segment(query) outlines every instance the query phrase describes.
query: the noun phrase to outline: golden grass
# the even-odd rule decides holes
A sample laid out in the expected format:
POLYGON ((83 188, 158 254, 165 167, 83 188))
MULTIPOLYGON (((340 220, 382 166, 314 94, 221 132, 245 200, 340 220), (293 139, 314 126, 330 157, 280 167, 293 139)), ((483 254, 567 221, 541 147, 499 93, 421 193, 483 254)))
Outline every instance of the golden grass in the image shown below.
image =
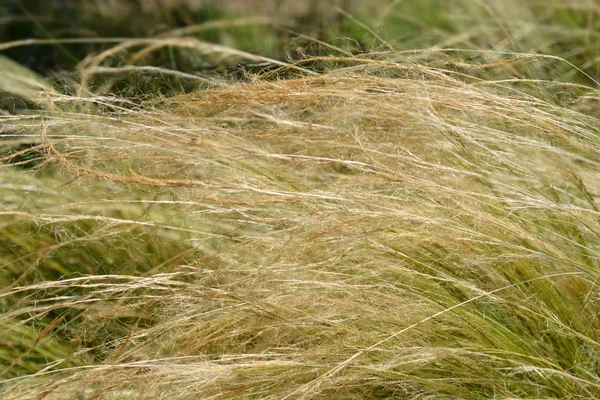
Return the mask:
MULTIPOLYGON (((599 120, 592 111, 599 94, 590 87, 541 81, 490 81, 477 78, 477 65, 443 63, 446 68, 412 62, 393 62, 382 56, 310 59, 283 71, 244 83, 224 82, 219 87, 135 105, 107 97, 68 97, 48 93, 49 108, 29 115, 2 117, 3 129, 34 136, 39 160, 35 169, 18 171, 8 163, 0 171, 6 194, 1 210, 4 247, 14 249, 4 259, 4 302, 2 342, 10 348, 24 347, 4 372, 4 398, 360 398, 597 398, 600 393, 597 365, 599 343, 598 284, 600 164, 599 120), (32 243, 8 232, 29 229, 32 243), (305 76, 298 70, 317 66, 325 72, 305 76), (569 93, 569 103, 557 103, 553 92, 569 93), (27 373, 16 369, 35 359, 38 366, 27 373)), ((484 67, 504 73, 507 64, 556 62, 512 55, 513 60, 484 67)))
MULTIPOLYGON (((0 398, 5 399, 353 399, 376 398, 439 399, 596 399, 600 397, 600 286, 600 133, 596 1, 459 1, 451 3, 392 1, 373 14, 355 14, 365 3, 351 1, 352 8, 329 9, 367 37, 358 42, 297 34, 292 20, 261 16, 202 23, 144 38, 35 38, 0 44, 1 51, 29 46, 117 43, 80 61, 75 72, 53 85, 7 58, 0 58, 0 327, 0 398), (285 62, 271 54, 257 55, 228 43, 212 43, 198 36, 210 30, 224 31, 249 26, 296 37, 285 62), (220 74, 177 69, 186 59, 190 65, 251 65, 264 71, 220 74), (179 95, 171 83, 192 82, 197 90, 179 95), (355 54, 369 40, 372 52, 355 54)), ((282 38, 265 37, 265 46, 282 38)), ((297 2, 300 7, 319 3, 297 2)))

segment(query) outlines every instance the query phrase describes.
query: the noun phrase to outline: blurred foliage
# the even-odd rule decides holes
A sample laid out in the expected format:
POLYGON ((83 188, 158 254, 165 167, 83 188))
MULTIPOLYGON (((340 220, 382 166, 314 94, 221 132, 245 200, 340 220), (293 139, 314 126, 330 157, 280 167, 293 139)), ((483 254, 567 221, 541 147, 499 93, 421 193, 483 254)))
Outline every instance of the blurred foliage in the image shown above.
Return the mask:
MULTIPOLYGON (((572 81, 588 85, 600 76, 600 50, 596 44, 600 38, 599 1, 536 0, 491 2, 486 0, 409 0, 405 1, 377 0, 340 0, 328 2, 309 0, 244 0, 223 2, 204 0, 132 0, 128 1, 8 0, 0 4, 0 42, 33 39, 56 40, 53 44, 31 44, 4 49, 3 54, 23 65, 46 76, 50 75, 64 83, 74 78, 70 73, 89 57, 116 46, 116 41, 101 43, 100 38, 151 38, 180 36, 182 28, 204 26, 186 35, 207 42, 279 60, 300 59, 310 56, 359 54, 367 52, 396 52, 395 60, 431 62, 462 61, 485 64, 508 58, 501 52, 543 54, 564 58, 567 62, 556 62, 543 68, 504 68, 512 77, 572 81), (495 55, 476 53, 422 53, 413 56, 405 51, 430 48, 495 51, 495 55), (63 39, 78 39, 79 43, 63 43, 63 39)), ((236 56, 223 57, 173 45, 160 48, 134 60, 130 51, 121 51, 106 59, 103 65, 114 67, 129 65, 149 65, 194 74, 202 73, 243 79, 250 72, 263 72, 270 69, 268 63, 252 62, 236 56)), ((121 95, 172 95, 204 87, 193 80, 162 74, 130 72, 119 74, 99 74, 90 84, 100 90, 108 89, 121 95)))

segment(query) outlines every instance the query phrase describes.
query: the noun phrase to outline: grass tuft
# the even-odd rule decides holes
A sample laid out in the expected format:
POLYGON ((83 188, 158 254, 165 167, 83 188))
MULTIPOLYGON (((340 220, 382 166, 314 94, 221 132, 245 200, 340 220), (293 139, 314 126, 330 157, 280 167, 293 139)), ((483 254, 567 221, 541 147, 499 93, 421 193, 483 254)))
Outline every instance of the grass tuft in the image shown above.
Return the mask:
POLYGON ((462 16, 480 21, 449 37, 448 32, 458 27, 462 1, 453 2, 454 14, 428 12, 435 2, 395 2, 376 18, 384 25, 389 18, 407 18, 403 6, 422 18, 413 24, 432 28, 430 40, 443 36, 449 40, 407 51, 398 46, 392 24, 387 35, 352 9, 338 8, 345 21, 386 48, 359 53, 324 40, 330 53, 283 60, 190 36, 203 29, 192 27, 156 38, 128 39, 84 59, 63 81, 50 83, 9 60, 0 74, 0 90, 25 102, 0 114, 0 391, 3 399, 183 399, 196 398, 335 399, 390 398, 433 399, 594 399, 600 397, 600 286, 600 131, 597 62, 582 41, 570 56, 556 51, 570 23, 592 31, 596 20, 580 18, 595 5, 557 2, 539 17, 540 1, 506 2, 513 20, 489 2, 472 2, 477 10, 462 16), (259 71, 239 67, 235 74, 195 73, 153 62, 152 53, 167 49, 177 58, 183 54, 260 65, 259 71), (152 75, 161 83, 193 81, 196 86, 155 91, 142 80, 152 75), (538 42, 530 22, 557 35, 552 43, 538 42), (503 39, 491 47, 476 43, 477 31, 503 39), (555 26, 546 24, 560 14, 555 26))

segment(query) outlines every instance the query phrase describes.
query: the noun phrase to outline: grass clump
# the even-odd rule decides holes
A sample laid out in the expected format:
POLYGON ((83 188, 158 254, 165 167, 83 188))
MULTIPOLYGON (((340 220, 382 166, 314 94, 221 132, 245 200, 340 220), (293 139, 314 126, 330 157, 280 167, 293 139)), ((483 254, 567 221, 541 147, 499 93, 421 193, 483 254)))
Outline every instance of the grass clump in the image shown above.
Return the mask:
MULTIPOLYGON (((578 67, 555 51, 539 55, 536 49, 492 49, 481 46, 407 51, 391 47, 377 53, 316 55, 295 61, 275 60, 189 37, 130 40, 84 60, 65 86, 33 93, 29 86, 16 94, 28 100, 28 109, 15 107, 0 118, 5 151, 0 157, 0 311, 0 391, 6 399, 241 398, 417 398, 424 399, 549 398, 594 399, 599 397, 600 291, 598 287, 600 151, 596 63, 583 52, 590 65, 578 67), (232 76, 197 75, 207 80, 199 90, 168 95, 115 96, 116 79, 95 87, 94 75, 106 67, 144 74, 165 69, 163 65, 110 64, 164 46, 220 55, 230 55, 269 65, 261 74, 244 73, 241 81, 232 76)), ((485 29, 508 27, 490 6, 482 7, 494 22, 485 29)), ((430 15, 421 10, 419 15, 451 21, 447 14, 430 15)), ((520 5, 534 10, 540 5, 533 1, 520 5)), ((395 16, 393 7, 381 20, 395 16)), ((527 26, 523 17, 514 27, 527 26)))

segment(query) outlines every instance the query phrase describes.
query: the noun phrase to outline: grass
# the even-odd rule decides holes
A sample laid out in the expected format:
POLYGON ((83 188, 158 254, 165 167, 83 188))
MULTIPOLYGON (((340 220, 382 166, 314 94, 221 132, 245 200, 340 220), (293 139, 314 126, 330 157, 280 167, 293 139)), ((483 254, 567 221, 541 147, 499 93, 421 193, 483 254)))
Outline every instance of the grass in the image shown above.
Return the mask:
MULTIPOLYGON (((45 14, 28 9, 50 35, 27 42, 31 46, 61 45, 76 56, 77 46, 100 45, 69 70, 41 70, 47 79, 7 58, 2 58, 0 140, 0 392, 5 399, 141 399, 238 398, 595 399, 600 397, 599 361, 600 143, 598 51, 593 41, 599 23, 597 2, 497 1, 385 2, 379 13, 367 13, 367 2, 349 2, 341 11, 321 10, 322 33, 300 32, 295 24, 310 15, 285 14, 285 30, 268 15, 255 19, 236 40, 239 17, 222 11, 217 37, 203 37, 204 26, 105 43, 103 39, 66 38, 56 35, 45 14), (286 58, 274 51, 246 48, 251 30, 275 48, 281 40, 305 46, 286 58), (355 40, 339 39, 344 31, 355 40)), ((24 42, 0 44, 9 55, 24 49, 24 42)), ((159 20, 170 12, 166 1, 160 11, 147 11, 159 20)))

